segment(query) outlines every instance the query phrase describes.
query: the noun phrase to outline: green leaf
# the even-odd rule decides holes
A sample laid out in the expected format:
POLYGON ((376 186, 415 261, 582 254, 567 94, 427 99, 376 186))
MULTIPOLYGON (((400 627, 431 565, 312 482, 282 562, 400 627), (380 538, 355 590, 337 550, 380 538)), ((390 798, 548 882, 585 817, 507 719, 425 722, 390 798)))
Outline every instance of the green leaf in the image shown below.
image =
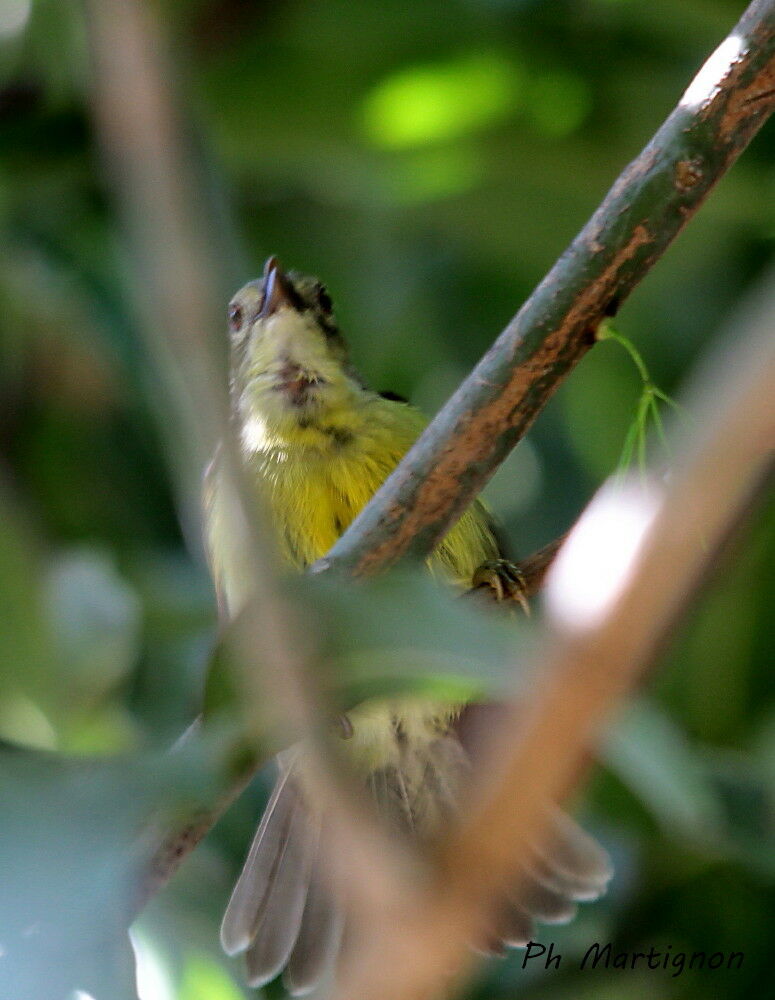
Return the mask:
POLYGON ((4 812, 0 835, 0 941, 4 947, 0 967, 0 997, 19 1000, 63 1000, 79 989, 99 1000, 123 1000, 135 997, 132 959, 126 935, 139 878, 154 842, 148 832, 161 822, 172 822, 223 787, 222 741, 199 739, 182 744, 175 752, 148 754, 102 761, 66 758, 50 753, 0 747, 0 797, 4 812))
POLYGON ((411 571, 403 570, 356 583, 334 578, 302 578, 292 586, 303 606, 311 610, 318 623, 319 646, 331 691, 340 703, 349 704, 377 695, 424 691, 440 696, 473 698, 512 691, 517 683, 519 662, 525 662, 532 647, 531 625, 521 616, 510 619, 503 609, 485 610, 472 599, 451 594, 423 569, 411 571))
POLYGON ((626 710, 606 738, 602 752, 605 762, 640 799, 664 828, 674 834, 687 837, 699 843, 718 843, 723 833, 722 807, 716 790, 700 755, 665 714, 652 702, 637 699, 626 710))
MULTIPOLYGON (((415 693, 451 701, 468 700, 515 691, 521 664, 528 662, 533 646, 533 626, 520 614, 511 616, 502 608, 483 608, 474 598, 452 594, 424 569, 398 571, 361 582, 323 575, 290 578, 285 585, 286 595, 300 622, 300 639, 308 640, 332 705, 344 710, 370 697, 415 693)), ((250 648, 250 628, 255 628, 249 610, 227 629, 213 656, 207 690, 206 709, 210 713, 232 704, 235 696, 235 640, 238 633, 242 635, 241 649, 250 648)))

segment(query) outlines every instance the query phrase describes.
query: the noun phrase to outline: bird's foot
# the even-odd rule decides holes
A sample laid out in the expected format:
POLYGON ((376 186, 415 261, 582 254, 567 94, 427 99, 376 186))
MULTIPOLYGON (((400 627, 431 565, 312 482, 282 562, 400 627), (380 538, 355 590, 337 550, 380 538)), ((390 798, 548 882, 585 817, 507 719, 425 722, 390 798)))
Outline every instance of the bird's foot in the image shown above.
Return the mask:
POLYGON ((495 559, 483 563, 475 572, 472 581, 473 590, 478 591, 488 588, 495 600, 500 603, 507 602, 515 602, 521 606, 526 615, 530 615, 530 606, 528 601, 526 581, 518 566, 506 559, 495 559))

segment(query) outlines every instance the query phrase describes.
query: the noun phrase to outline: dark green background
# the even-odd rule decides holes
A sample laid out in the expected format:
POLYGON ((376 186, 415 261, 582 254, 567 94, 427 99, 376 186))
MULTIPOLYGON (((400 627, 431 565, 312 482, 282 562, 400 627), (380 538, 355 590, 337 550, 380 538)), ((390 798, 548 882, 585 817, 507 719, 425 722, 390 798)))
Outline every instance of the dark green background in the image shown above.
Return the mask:
MULTIPOLYGON (((212 233, 233 288, 257 274, 268 253, 327 281, 357 365, 373 386, 407 394, 430 414, 440 405, 588 217, 626 162, 637 154, 744 7, 733 0, 425 0, 414 2, 170 0, 159 7, 179 72, 174 84, 218 222, 212 233)), ((89 118, 87 43, 77 5, 65 0, 38 0, 24 23, 25 0, 3 0, 0 17, 0 737, 45 748, 95 755, 163 748, 195 714, 216 617, 195 516, 178 512, 154 398, 159 391, 133 306, 126 247, 89 118)), ((607 746, 582 811, 616 857, 618 872, 610 896, 569 928, 542 934, 566 955, 561 971, 541 976, 520 970, 521 952, 484 967, 472 998, 764 997, 771 981, 772 905, 775 727, 772 700, 773 523, 760 512, 607 746), (596 939, 625 948, 746 952, 740 972, 577 973, 575 957, 596 939)), ((775 233, 775 130, 767 127, 617 317, 617 327, 639 347, 657 384, 674 395, 772 259, 775 233)), ((600 482, 615 468, 641 392, 637 372, 621 347, 606 342, 585 359, 487 490, 519 556, 565 531, 600 482)), ((142 919, 140 932, 156 974, 170 980, 144 1000, 235 1000, 239 971, 218 954, 217 925, 266 786, 260 780, 226 816, 142 919)), ((9 795, 46 797, 44 788, 19 775, 9 795)), ((47 857, 57 864, 57 822, 52 819, 47 857)), ((7 826, 6 860, 13 864, 14 828, 7 826)), ((130 793, 118 778, 110 787, 117 802, 130 793)), ((100 824, 85 811, 84 830, 100 824)))

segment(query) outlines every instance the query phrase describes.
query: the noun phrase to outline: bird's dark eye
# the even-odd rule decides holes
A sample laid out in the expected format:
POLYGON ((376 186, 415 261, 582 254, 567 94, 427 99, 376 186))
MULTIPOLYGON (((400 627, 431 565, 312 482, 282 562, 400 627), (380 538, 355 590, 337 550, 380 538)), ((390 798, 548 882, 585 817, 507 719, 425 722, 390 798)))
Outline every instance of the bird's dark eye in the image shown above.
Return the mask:
POLYGON ((243 311, 241 306, 237 304, 232 304, 229 308, 228 315, 229 323, 229 327, 232 332, 237 332, 241 329, 243 322, 243 311))
POLYGON ((317 290, 317 301, 319 306, 324 313, 329 314, 333 311, 333 303, 325 287, 319 286, 317 290))

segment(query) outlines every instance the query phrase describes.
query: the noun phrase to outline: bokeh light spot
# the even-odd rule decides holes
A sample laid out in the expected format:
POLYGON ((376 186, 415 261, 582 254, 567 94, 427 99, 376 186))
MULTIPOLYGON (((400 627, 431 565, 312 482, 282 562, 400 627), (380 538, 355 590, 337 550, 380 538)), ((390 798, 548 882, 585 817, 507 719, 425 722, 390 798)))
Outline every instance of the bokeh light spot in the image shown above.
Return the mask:
POLYGON ((631 578, 647 534, 658 512, 662 496, 655 482, 644 480, 613 480, 603 486, 575 526, 550 569, 545 587, 546 605, 551 616, 557 624, 571 630, 595 628, 618 599, 631 578))
POLYGON ((177 1000, 241 1000, 243 995, 232 982, 224 969, 209 956, 200 952, 194 952, 187 956, 183 977, 177 1000))
POLYGON ((681 99, 680 106, 691 110, 711 99, 723 80, 740 57, 744 48, 743 40, 738 35, 731 35, 722 42, 706 61, 689 86, 681 99))
POLYGON ((0 4, 0 39, 11 37, 21 32, 26 26, 29 20, 32 6, 32 0, 3 0, 0 4))
POLYGON ((405 148, 459 137, 492 124, 507 117, 517 106, 522 88, 523 74, 516 64, 496 52, 463 57, 443 64, 418 66, 398 71, 381 81, 364 99, 362 110, 363 128, 368 139, 376 146, 392 149, 405 148))
POLYGON ((38 704, 21 692, 8 693, 0 701, 0 737, 22 745, 42 749, 55 749, 57 745, 57 734, 51 722, 38 704))
POLYGON ((167 963, 158 948, 145 933, 140 931, 135 927, 130 932, 130 938, 135 956, 136 968, 137 990, 139 1000, 176 1000, 171 976, 167 963))

